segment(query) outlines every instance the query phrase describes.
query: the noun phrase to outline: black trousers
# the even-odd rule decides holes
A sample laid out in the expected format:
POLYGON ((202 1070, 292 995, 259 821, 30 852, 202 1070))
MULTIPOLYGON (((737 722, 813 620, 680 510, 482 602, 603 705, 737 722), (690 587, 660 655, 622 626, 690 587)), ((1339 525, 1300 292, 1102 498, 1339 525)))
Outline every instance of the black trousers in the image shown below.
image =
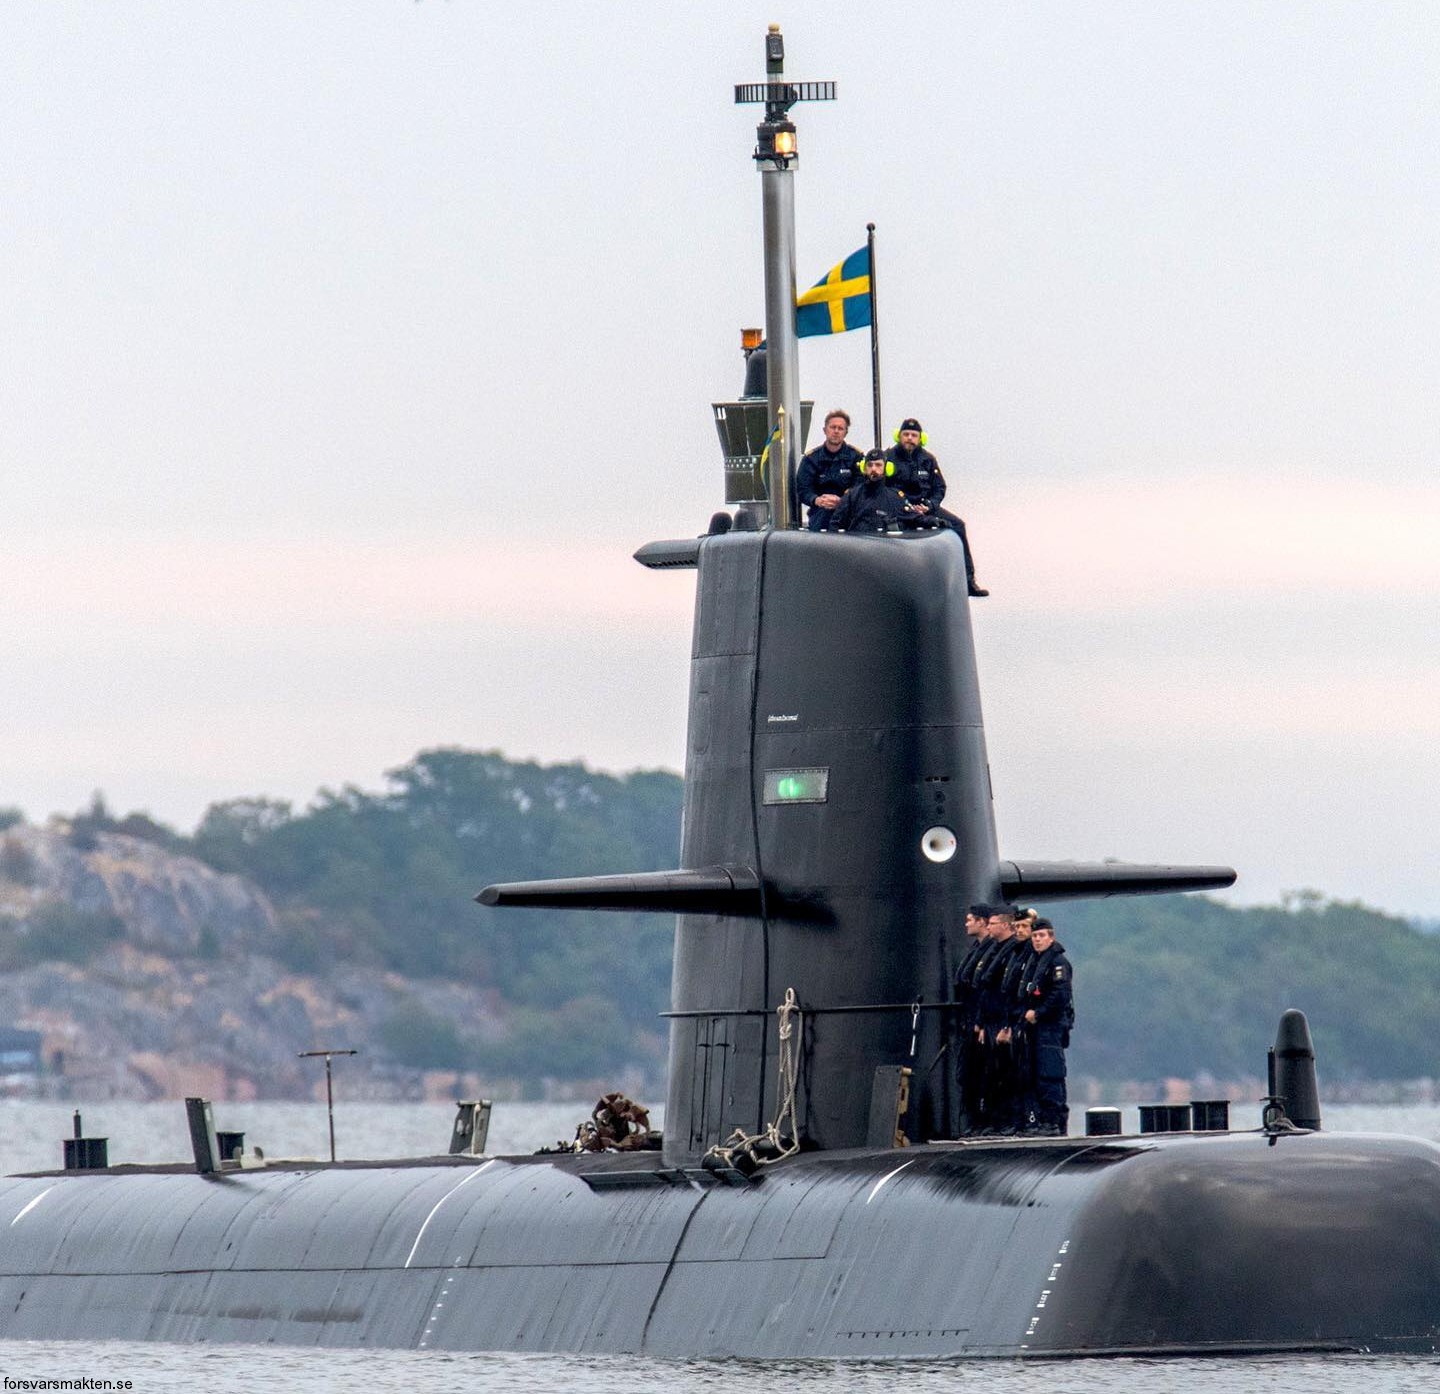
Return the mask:
MULTIPOLYGON (((1016 1053, 1013 1041, 1000 1041, 990 1038, 984 1046, 983 1099, 982 1107, 983 1125, 987 1128, 1003 1132, 1018 1131, 1021 1125, 1021 1088, 1016 1072, 1016 1053)), ((987 1036, 993 1036, 993 1032, 987 1030, 987 1036)))
POLYGON ((975 577, 975 567, 964 520, 942 508, 937 506, 932 509, 936 517, 946 526, 958 533, 964 550, 965 567, 968 580, 973 584, 975 577))
POLYGON ((958 1077, 961 1111, 960 1130, 962 1135, 974 1133, 983 1126, 983 1101, 985 1049, 975 1038, 971 1029, 967 1027, 959 1037, 959 1054, 958 1077))
POLYGON ((1065 1029, 1058 1026, 1036 1026, 1034 1040, 1035 1064, 1035 1092, 1037 1120, 1042 1124, 1066 1125, 1068 1118, 1065 1051, 1061 1043, 1065 1029))

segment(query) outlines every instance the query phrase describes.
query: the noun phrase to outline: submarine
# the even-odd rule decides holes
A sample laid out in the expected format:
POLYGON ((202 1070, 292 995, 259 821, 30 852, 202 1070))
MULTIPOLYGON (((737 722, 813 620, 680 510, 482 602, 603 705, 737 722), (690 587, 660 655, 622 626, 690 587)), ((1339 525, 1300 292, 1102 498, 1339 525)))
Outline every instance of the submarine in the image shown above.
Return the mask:
POLYGON ((781 34, 766 34, 766 81, 736 92, 766 106, 755 154, 764 196, 768 340, 764 389, 714 408, 727 459, 727 503, 703 536, 646 544, 635 555, 647 568, 696 572, 680 867, 669 871, 490 885, 477 898, 494 911, 540 906, 648 911, 676 916, 667 1106, 659 1148, 490 1157, 474 1129, 449 1154, 403 1161, 225 1163, 206 1109, 191 1108, 195 1164, 109 1167, 75 1141, 71 1169, 0 1180, 0 1338, 210 1342, 781 1359, 985 1358, 1435 1350, 1440 1342, 1440 1147, 1419 1139, 1323 1131, 1309 1030, 1299 1011, 1282 1016, 1257 1127, 1231 1130, 1224 1115, 1153 1116, 1146 1131, 1036 1138, 962 1136, 952 989, 970 903, 1193 891, 1232 884, 1230 867, 1004 860, 997 849, 963 549, 951 530, 863 536, 814 534, 794 526, 793 472, 804 429, 792 335, 794 102, 834 93, 784 79, 781 34))

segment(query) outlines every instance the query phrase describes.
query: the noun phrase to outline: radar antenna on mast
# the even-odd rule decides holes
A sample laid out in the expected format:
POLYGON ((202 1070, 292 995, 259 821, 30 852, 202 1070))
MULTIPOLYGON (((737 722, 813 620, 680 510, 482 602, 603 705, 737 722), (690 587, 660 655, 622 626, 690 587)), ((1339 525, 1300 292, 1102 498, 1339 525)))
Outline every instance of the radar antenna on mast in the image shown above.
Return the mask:
POLYGON ((795 308, 797 297, 793 173, 799 161, 795 125, 789 118, 790 107, 801 101, 835 100, 835 82, 784 82, 784 40, 779 25, 771 24, 765 37, 766 83, 735 85, 736 104, 765 104, 765 114, 758 128, 754 159, 761 174, 768 373, 768 425, 772 433, 783 420, 783 457, 769 469, 768 486, 771 528, 784 529, 798 525, 793 499, 795 471, 804 446, 801 419, 795 308))

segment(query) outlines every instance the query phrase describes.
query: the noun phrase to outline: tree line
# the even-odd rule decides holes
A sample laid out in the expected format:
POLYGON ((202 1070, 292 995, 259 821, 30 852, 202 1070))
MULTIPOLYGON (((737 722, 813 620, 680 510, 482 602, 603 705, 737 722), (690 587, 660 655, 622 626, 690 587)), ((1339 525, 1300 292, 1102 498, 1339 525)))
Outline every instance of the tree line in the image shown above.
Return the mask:
MULTIPOLYGON (((138 813, 118 819, 100 800, 71 820, 73 837, 83 840, 108 829, 143 836, 255 881, 277 905, 285 933, 278 953, 296 971, 318 972, 337 959, 420 978, 455 978, 495 990, 512 1027, 502 1045, 430 1013, 422 1000, 384 1027, 384 1040, 400 1063, 542 1077, 594 1077, 638 1062, 656 1074, 664 1059, 662 1011, 668 1007, 673 921, 665 916, 531 910, 513 913, 483 912, 471 898, 486 883, 678 866, 682 780, 668 771, 602 774, 580 765, 513 762, 496 753, 437 748, 388 773, 384 789, 324 791, 306 808, 255 796, 216 803, 188 838, 138 813)), ((1440 938, 1399 917, 1307 891, 1278 906, 1238 909, 1199 895, 1117 899, 1048 907, 1075 967, 1078 1015, 1071 1070, 1107 1079, 1259 1075, 1281 1010, 1298 1005, 1310 1016, 1324 1079, 1374 1080, 1440 1076, 1440 938)))

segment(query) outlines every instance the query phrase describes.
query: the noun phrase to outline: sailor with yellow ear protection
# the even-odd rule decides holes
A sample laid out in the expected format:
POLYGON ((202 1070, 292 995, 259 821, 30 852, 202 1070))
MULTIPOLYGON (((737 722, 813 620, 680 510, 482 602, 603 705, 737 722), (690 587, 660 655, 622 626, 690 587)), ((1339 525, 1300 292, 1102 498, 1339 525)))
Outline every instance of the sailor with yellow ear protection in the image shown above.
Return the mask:
POLYGON ((978 586, 964 520, 940 507, 946 492, 946 484, 937 459, 926 447, 928 438, 917 418, 906 417, 894 435, 894 444, 886 453, 886 482, 899 491, 917 512, 933 514, 942 524, 958 533, 964 549, 969 595, 979 597, 988 596, 988 591, 978 586))

